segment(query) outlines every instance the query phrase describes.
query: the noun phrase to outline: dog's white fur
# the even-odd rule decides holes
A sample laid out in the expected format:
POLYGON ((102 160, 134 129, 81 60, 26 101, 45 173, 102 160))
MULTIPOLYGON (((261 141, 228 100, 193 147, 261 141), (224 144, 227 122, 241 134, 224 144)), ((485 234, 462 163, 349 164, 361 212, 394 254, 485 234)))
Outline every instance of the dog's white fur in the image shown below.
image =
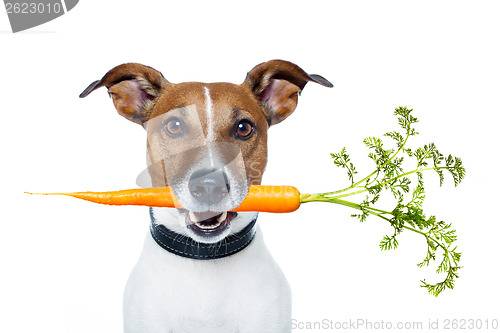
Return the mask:
MULTIPOLYGON (((267 249, 261 232, 258 227, 255 238, 245 250, 225 258, 205 261, 184 258, 166 251, 157 245, 149 233, 146 238, 142 254, 127 283, 124 300, 124 316, 125 332, 134 333, 179 333, 183 332, 224 333, 270 333, 291 332, 291 292, 285 277, 267 249)), ((181 231, 179 224, 179 213, 173 209, 154 208, 153 213, 156 223, 164 224, 172 230, 181 231)), ((231 223, 232 233, 241 230, 256 217, 254 213, 240 213, 231 223)))

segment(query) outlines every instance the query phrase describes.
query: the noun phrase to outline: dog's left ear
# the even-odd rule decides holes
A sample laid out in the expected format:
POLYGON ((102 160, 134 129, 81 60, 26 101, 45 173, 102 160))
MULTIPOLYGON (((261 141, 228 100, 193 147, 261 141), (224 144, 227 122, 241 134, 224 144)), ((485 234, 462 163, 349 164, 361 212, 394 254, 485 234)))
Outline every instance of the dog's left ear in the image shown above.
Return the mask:
POLYGON ((295 110, 298 101, 298 97, 305 86, 309 81, 317 83, 327 87, 333 87, 333 85, 326 79, 319 75, 312 74, 310 75, 298 66, 290 62, 282 60, 272 60, 256 66, 249 72, 243 84, 248 85, 257 99, 263 103, 264 109, 268 114, 266 114, 269 125, 277 124, 285 119, 295 110))

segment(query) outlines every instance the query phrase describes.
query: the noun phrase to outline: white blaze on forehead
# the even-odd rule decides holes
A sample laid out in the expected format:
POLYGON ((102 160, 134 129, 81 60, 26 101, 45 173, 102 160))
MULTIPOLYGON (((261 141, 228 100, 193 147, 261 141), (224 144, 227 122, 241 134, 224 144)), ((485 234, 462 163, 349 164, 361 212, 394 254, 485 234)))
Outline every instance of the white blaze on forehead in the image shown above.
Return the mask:
POLYGON ((211 168, 214 169, 214 164, 215 166, 214 159, 212 149, 210 143, 214 142, 214 130, 213 109, 213 105, 212 101, 208 87, 204 87, 205 95, 205 105, 207 124, 206 123, 207 129, 207 138, 206 138, 208 146, 208 151, 210 163, 211 168))
POLYGON ((213 129, 214 125, 213 114, 213 105, 212 101, 208 87, 204 87, 205 93, 205 105, 207 120, 207 138, 208 142, 213 142, 214 140, 214 133, 213 129))

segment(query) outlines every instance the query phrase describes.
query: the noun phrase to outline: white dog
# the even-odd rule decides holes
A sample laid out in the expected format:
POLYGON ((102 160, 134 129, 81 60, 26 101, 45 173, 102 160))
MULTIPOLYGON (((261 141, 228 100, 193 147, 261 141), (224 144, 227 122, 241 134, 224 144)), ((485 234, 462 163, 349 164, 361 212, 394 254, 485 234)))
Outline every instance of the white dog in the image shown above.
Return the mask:
POLYGON ((291 332, 291 295, 287 281, 265 246, 261 232, 256 223, 257 213, 250 212, 238 213, 230 212, 243 201, 251 184, 260 184, 267 161, 267 132, 269 127, 282 121, 295 110, 299 94, 309 80, 331 88, 332 84, 319 75, 310 75, 294 64, 280 60, 273 60, 259 65, 251 70, 242 84, 189 82, 177 84, 170 83, 155 69, 139 64, 123 64, 112 69, 100 80, 91 84, 79 97, 84 97, 99 87, 106 86, 119 114, 147 129, 148 141, 148 169, 153 186, 171 186, 183 208, 151 208, 151 232, 146 238, 142 254, 128 281, 124 299, 124 327, 126 332, 164 333, 171 332, 237 332, 242 333, 291 332))

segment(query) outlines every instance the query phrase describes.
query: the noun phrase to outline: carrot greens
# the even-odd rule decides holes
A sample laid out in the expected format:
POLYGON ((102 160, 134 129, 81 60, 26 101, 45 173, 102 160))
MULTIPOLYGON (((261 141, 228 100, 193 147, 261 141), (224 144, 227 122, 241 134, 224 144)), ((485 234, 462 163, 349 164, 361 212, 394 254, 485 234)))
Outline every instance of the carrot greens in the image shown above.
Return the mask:
POLYGON ((360 180, 356 180, 357 171, 344 147, 339 153, 331 154, 334 164, 339 167, 346 169, 351 185, 339 191, 314 194, 301 194, 301 203, 318 201, 335 203, 357 209, 359 213, 351 215, 362 222, 366 220, 368 216, 374 215, 390 223, 393 229, 392 233, 383 237, 379 245, 382 250, 390 250, 398 247, 398 235, 405 230, 409 230, 424 237, 427 245, 426 257, 417 265, 421 267, 427 266, 439 256, 439 262, 436 273, 445 273, 444 281, 432 284, 422 280, 422 285, 431 295, 438 296, 444 289, 453 289, 460 268, 459 263, 461 255, 457 250, 455 243, 457 239, 456 232, 449 223, 437 220, 435 216, 427 217, 422 208, 425 199, 424 172, 433 171, 437 173, 439 177, 440 185, 443 185, 445 172, 450 174, 456 187, 465 177, 465 169, 460 158, 450 155, 446 157, 438 151, 435 145, 431 143, 415 149, 406 146, 410 138, 418 134, 413 125, 419 121, 410 113, 414 110, 399 106, 394 112, 403 131, 388 132, 384 136, 394 140, 395 148, 386 148, 382 139, 374 137, 367 137, 363 141, 370 151, 368 156, 375 164, 374 171, 360 180), (380 198, 382 193, 390 192, 395 198, 395 207, 389 210, 384 210, 374 207, 380 198), (344 200, 351 196, 364 193, 366 197, 359 203, 344 200), (405 158, 413 160, 413 166, 408 172, 403 169, 405 158), (409 178, 416 178, 416 183, 409 178))

